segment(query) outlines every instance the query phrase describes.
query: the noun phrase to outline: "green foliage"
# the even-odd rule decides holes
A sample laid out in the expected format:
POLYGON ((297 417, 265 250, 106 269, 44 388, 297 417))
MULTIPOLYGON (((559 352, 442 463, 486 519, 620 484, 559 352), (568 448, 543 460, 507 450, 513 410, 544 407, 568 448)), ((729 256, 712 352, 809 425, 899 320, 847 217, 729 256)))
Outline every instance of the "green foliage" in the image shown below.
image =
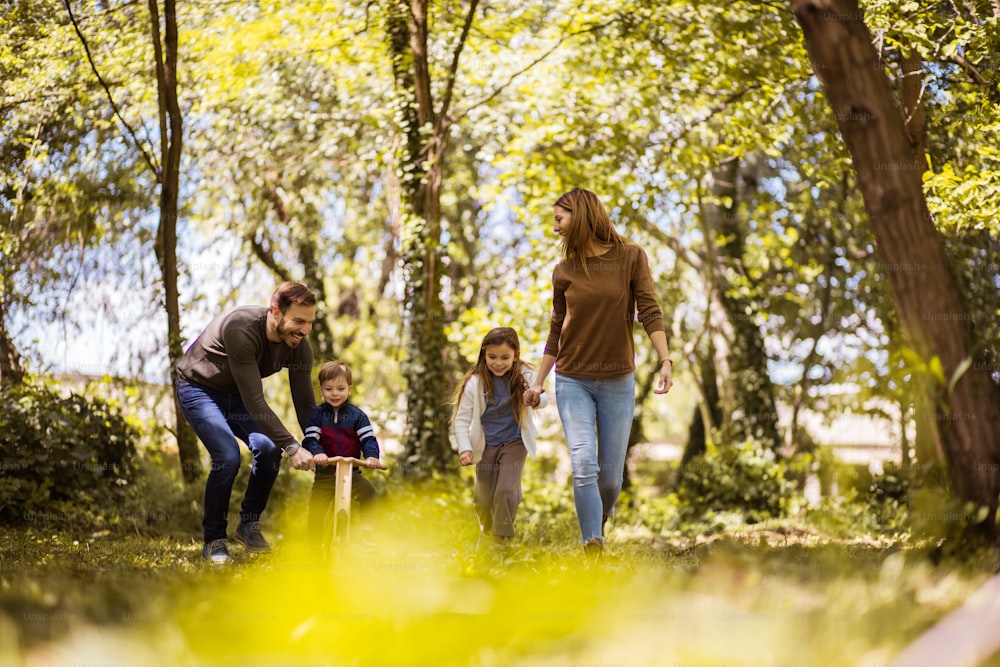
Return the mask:
POLYGON ((893 480, 886 481, 876 478, 871 478, 868 485, 873 491, 861 491, 850 485, 850 479, 857 480, 855 476, 845 479, 849 484, 840 488, 840 494, 824 496, 816 505, 808 507, 803 516, 808 524, 828 535, 843 539, 898 539, 902 536, 909 536, 908 507, 905 499, 899 500, 884 495, 874 490, 892 486, 893 480))
POLYGON ((687 463, 681 471, 676 493, 681 503, 681 516, 687 520, 709 517, 722 512, 736 512, 742 515, 749 524, 785 515, 789 508, 789 497, 794 487, 785 477, 785 463, 777 459, 771 450, 747 440, 743 445, 721 448, 713 455, 703 455, 687 463))
MULTIPOLYGON (((132 288, 144 278, 137 256, 142 256, 141 244, 153 238, 138 220, 155 207, 155 189, 139 146, 122 138, 125 130, 116 120, 84 57, 83 48, 66 18, 66 6, 52 0, 16 1, 0 8, 0 32, 6 36, 0 50, 0 77, 6 82, 0 93, 0 252, 0 299, 5 307, 0 314, 5 319, 26 309, 32 318, 60 314, 67 305, 67 298, 46 299, 40 297, 70 292, 86 277, 126 274, 132 288), (123 252, 112 246, 127 232, 128 246, 123 252), (129 259, 114 256, 120 251, 129 259)), ((143 51, 148 32, 136 15, 134 3, 115 3, 101 11, 91 3, 76 3, 74 8, 85 35, 94 43, 95 56, 106 80, 130 83, 130 96, 117 89, 111 94, 137 103, 125 112, 134 124, 143 107, 139 101, 156 88, 154 79, 136 75, 149 69, 149 54, 143 51), (114 50, 115 58, 104 59, 98 44, 114 50), (114 40, 104 45, 101 36, 114 40)), ((89 294, 88 306, 69 318, 91 318, 96 295, 89 294)))
MULTIPOLYGON (((777 400, 828 415, 846 404, 867 410, 869 397, 900 407, 908 423, 912 374, 898 353, 904 340, 883 275, 898 268, 879 264, 843 144, 802 47, 800 33, 787 4, 626 1, 621 3, 536 0, 479 7, 459 60, 450 110, 440 120, 453 124, 440 187, 441 234, 432 234, 442 307, 424 316, 439 319, 448 340, 434 339, 429 359, 468 359, 484 329, 494 321, 519 327, 527 359, 537 361, 549 311, 549 276, 559 251, 548 222, 553 197, 578 184, 602 194, 619 228, 646 246, 673 334, 697 369, 706 352, 705 261, 716 250, 699 226, 708 173, 728 156, 740 158, 734 226, 743 238, 742 265, 727 273, 730 292, 750 306, 743 322, 761 331, 767 354, 753 365, 781 372, 777 400), (861 388, 838 397, 826 395, 835 383, 861 388)), ((406 409, 405 384, 440 370, 424 361, 403 373, 403 360, 415 358, 404 334, 407 276, 400 260, 401 236, 415 232, 399 207, 401 186, 422 164, 399 164, 406 100, 398 93, 385 33, 387 6, 344 0, 329 3, 273 0, 262 3, 180 3, 178 16, 182 54, 178 77, 186 123, 181 261, 183 293, 195 295, 182 314, 200 319, 219 305, 262 300, 280 275, 301 278, 324 288, 316 349, 349 360, 363 379, 365 408, 388 421, 406 409)), ((149 17, 143 3, 80 1, 72 6, 123 117, 137 131, 138 145, 114 116, 60 2, 17 0, 1 12, 0 190, 0 314, 31 321, 55 313, 70 331, 96 315, 118 323, 149 322, 151 328, 129 327, 118 355, 152 377, 166 370, 132 351, 159 346, 155 299, 131 299, 129 307, 106 295, 103 311, 92 308, 96 294, 122 294, 121 283, 151 289, 155 190, 138 146, 155 146, 155 82, 150 75, 149 17), (61 292, 74 289, 87 296, 87 308, 73 308, 61 292)), ((901 55, 914 49, 922 55, 930 165, 925 185, 934 222, 944 234, 983 347, 993 354, 971 360, 973 370, 997 370, 997 205, 997 95, 997 32, 985 4, 925 4, 872 0, 863 4, 887 73, 898 87, 901 55)), ((441 103, 464 15, 432 4, 428 45, 433 100, 441 103)), ((414 422, 441 423, 443 396, 420 396, 414 422)), ((45 365, 28 343, 24 358, 30 368, 45 365)))
POLYGON ((523 537, 539 544, 572 543, 579 539, 579 525, 576 516, 571 479, 560 480, 556 473, 556 460, 542 457, 527 460, 523 476, 523 500, 517 519, 518 530, 522 532, 523 537))
POLYGON ((901 503, 906 501, 911 483, 910 471, 892 462, 888 462, 884 464, 882 472, 873 476, 869 490, 871 501, 875 503, 901 503))
MULTIPOLYGON (((169 454, 151 447, 143 447, 136 458, 136 475, 132 490, 121 507, 102 506, 95 508, 102 526, 116 534, 136 534, 150 536, 200 536, 200 530, 204 497, 203 479, 186 485, 181 476, 181 467, 175 454, 169 454)), ((229 516, 234 516, 232 507, 229 516)), ((241 500, 242 493, 236 495, 241 500)))
POLYGON ((975 524, 983 518, 982 511, 954 497, 945 470, 933 464, 903 466, 887 461, 880 472, 870 473, 867 467, 828 462, 821 471, 821 476, 826 476, 831 484, 835 481, 838 494, 824 496, 818 505, 808 508, 804 517, 810 524, 831 535, 844 538, 893 539, 906 538, 922 548, 943 551, 960 558, 966 558, 977 545, 982 545, 982 536, 975 524))
POLYGON ((892 462, 886 462, 882 471, 872 476, 868 490, 866 505, 873 514, 877 524, 882 532, 903 531, 910 528, 910 493, 914 483, 912 468, 904 468, 892 462))
POLYGON ((136 480, 136 442, 138 434, 117 408, 101 399, 72 394, 65 398, 48 389, 28 385, 11 389, 0 396, 0 468, 4 473, 0 481, 0 523, 58 522, 63 523, 103 523, 105 512, 122 506, 136 480))

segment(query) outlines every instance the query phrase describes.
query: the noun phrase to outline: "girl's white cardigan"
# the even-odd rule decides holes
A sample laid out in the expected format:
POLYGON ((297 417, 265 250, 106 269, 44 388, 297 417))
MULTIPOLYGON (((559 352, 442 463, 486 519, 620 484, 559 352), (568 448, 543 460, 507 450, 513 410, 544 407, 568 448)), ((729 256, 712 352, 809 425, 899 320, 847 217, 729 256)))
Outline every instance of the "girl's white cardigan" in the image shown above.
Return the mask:
MULTIPOLYGON (((481 422, 481 417, 486 408, 485 399, 478 375, 471 375, 468 380, 463 392, 454 420, 454 432, 458 445, 458 452, 473 451, 473 463, 480 463, 486 444, 481 422)), ((521 425, 522 439, 529 455, 534 456, 536 452, 536 440, 537 432, 534 422, 533 409, 527 406, 525 415, 521 425)), ((534 380, 535 374, 532 370, 524 369, 523 375, 529 387, 534 380)), ((538 407, 544 407, 548 402, 547 395, 542 393, 538 407)))

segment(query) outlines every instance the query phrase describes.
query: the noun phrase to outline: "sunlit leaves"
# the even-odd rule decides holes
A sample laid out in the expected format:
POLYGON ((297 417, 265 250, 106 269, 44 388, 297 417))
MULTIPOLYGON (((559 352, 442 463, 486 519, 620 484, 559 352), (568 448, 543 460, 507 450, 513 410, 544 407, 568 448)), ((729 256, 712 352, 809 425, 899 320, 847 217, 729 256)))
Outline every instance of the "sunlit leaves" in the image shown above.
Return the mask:
MULTIPOLYGON (((126 229, 134 240, 146 238, 139 211, 148 210, 153 200, 152 178, 140 153, 154 138, 144 121, 146 112, 155 109, 155 88, 139 74, 148 70, 148 39, 136 23, 137 3, 72 4, 82 34, 91 46, 91 56, 108 85, 108 94, 98 84, 64 6, 57 2, 11 2, 0 11, 0 31, 4 36, 0 59, 4 80, 0 132, 0 230, 10 254, 4 253, 0 272, 12 288, 4 290, 4 316, 12 316, 33 300, 38 307, 30 318, 59 317, 69 307, 68 290, 117 268, 104 264, 121 250, 113 246, 126 229), (124 124, 112 114, 109 93, 136 134, 127 139, 124 124), (55 288, 63 293, 46 303, 55 288)), ((99 297, 93 298, 91 313, 100 307, 99 297)), ((143 282, 141 269, 133 275, 143 282)))
MULTIPOLYGON (((447 119, 453 122, 442 188, 443 292, 454 346, 479 337, 484 320, 520 321, 525 338, 536 344, 547 315, 549 278, 560 249, 551 229, 551 204, 562 191, 581 184, 600 193, 622 231, 646 245, 681 343, 704 322, 705 284, 693 260, 707 251, 697 215, 707 175, 720 159, 735 155, 742 161, 737 214, 744 240, 741 268, 730 275, 732 294, 752 300, 773 361, 802 378, 877 386, 902 381, 890 369, 900 334, 835 121, 820 93, 790 11, 780 3, 533 0, 480 4, 460 60, 447 119)), ((181 59, 178 74, 185 121, 181 262, 191 300, 231 301, 268 292, 276 276, 251 253, 249 238, 260 242, 293 277, 319 273, 331 296, 327 308, 341 352, 367 359, 363 343, 386 331, 390 360, 400 356, 400 281, 396 177, 411 174, 419 165, 400 165, 401 119, 384 32, 384 6, 359 0, 206 1, 179 4, 181 59)), ((65 243, 108 245, 127 230, 135 248, 115 251, 133 258, 150 248, 154 187, 137 151, 93 77, 61 2, 8 2, 1 11, 0 70, 3 80, 0 187, 0 248, 39 283, 62 270, 48 252, 65 243)), ((863 5, 887 74, 900 84, 899 56, 913 49, 923 56, 930 165, 925 184, 934 222, 945 234, 978 325, 984 323, 983 346, 997 339, 997 225, 1000 197, 996 77, 997 20, 983 3, 902 3, 874 0, 863 5)), ((75 12, 123 116, 146 148, 156 145, 155 102, 145 5, 133 2, 73 2, 75 12)), ((466 4, 435 5, 429 47, 434 98, 442 99, 466 4)), ((121 261, 88 258, 87 271, 121 261)), ((395 372, 372 361, 369 375, 395 372)))

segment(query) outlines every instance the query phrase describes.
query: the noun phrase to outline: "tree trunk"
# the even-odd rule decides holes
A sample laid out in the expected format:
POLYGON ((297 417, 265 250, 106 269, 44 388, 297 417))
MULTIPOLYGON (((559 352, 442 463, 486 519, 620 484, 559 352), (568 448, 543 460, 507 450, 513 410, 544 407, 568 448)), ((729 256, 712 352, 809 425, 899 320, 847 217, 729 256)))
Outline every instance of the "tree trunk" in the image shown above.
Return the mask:
MULTIPOLYGON (((175 5, 175 0, 164 0, 164 40, 161 39, 158 0, 149 0, 158 89, 161 162, 158 178, 160 186, 160 218, 157 232, 156 251, 164 286, 164 302, 168 326, 168 358, 172 370, 183 353, 179 313, 178 272, 176 253, 180 162, 182 146, 182 118, 177 96, 177 82, 176 78, 178 38, 175 5)), ((182 414, 174 391, 174 400, 177 443, 183 479, 189 484, 201 477, 202 468, 197 440, 182 414)), ((171 371, 171 383, 176 386, 176 375, 171 371)))
POLYGON ((399 0, 389 11, 387 23, 397 93, 402 107, 403 128, 406 140, 400 170, 402 258, 406 288, 405 318, 409 329, 408 353, 403 369, 407 384, 407 418, 403 444, 407 472, 421 475, 433 470, 444 470, 456 464, 449 438, 450 411, 444 404, 451 388, 451 368, 445 331, 445 314, 441 297, 442 273, 440 260, 442 227, 440 196, 449 133, 448 108, 458 61, 477 2, 471 2, 466 21, 466 29, 458 39, 449 71, 450 78, 440 108, 434 109, 428 51, 428 3, 424 0, 399 0))
MULTIPOLYGON (((926 165, 926 117, 924 111, 924 93, 922 73, 923 69, 922 60, 918 51, 914 48, 901 59, 901 93, 903 118, 908 139, 910 143, 915 164, 926 165)), ((937 425, 931 419, 917 419, 915 425, 918 459, 924 461, 933 461, 941 457, 937 447, 937 425)), ((905 430, 907 410, 902 409, 906 399, 901 397, 901 462, 908 469, 911 464, 910 449, 905 430)), ((927 382, 927 378, 922 378, 910 388, 921 396, 919 400, 925 403, 925 408, 915 414, 932 414, 935 409, 933 403, 926 403, 929 399, 928 390, 934 387, 927 382)))
MULTIPOLYGON (((320 311, 330 311, 324 278, 324 267, 319 260, 315 239, 320 235, 323 222, 315 208, 311 207, 301 213, 300 221, 304 227, 294 240, 298 253, 299 262, 304 272, 303 280, 315 293, 320 311)), ((267 235, 267 220, 262 220, 256 229, 247 233, 245 238, 255 256, 270 269, 278 281, 283 282, 294 280, 292 271, 277 258, 272 249, 275 244, 267 235)), ((336 347, 328 316, 317 316, 308 336, 316 360, 332 360, 336 358, 335 353, 336 347)), ((272 211, 283 227, 290 227, 292 216, 280 189, 276 187, 265 187, 262 192, 272 211)))
POLYGON ((904 472, 909 472, 912 465, 910 446, 907 428, 909 421, 910 403, 902 397, 898 402, 899 414, 900 441, 901 455, 900 462, 904 472))
POLYGON ((710 354, 701 358, 700 363, 701 371, 697 380, 701 399, 692 412, 687 441, 680 462, 682 467, 698 457, 708 453, 708 443, 712 440, 713 434, 723 422, 723 415, 714 359, 714 346, 709 343, 710 354))
MULTIPOLYGON (((318 251, 315 241, 320 232, 318 224, 315 224, 315 234, 304 234, 299 240, 298 247, 300 264, 304 267, 304 280, 316 294, 318 302, 326 305, 328 310, 333 304, 329 303, 329 296, 327 292, 324 277, 324 266, 318 255, 318 251)), ((336 359, 336 348, 333 331, 326 317, 317 317, 310 332, 309 339, 314 351, 314 358, 324 361, 336 359)), ((311 225, 322 221, 309 219, 307 222, 311 225)))
POLYGON ((730 275, 741 272, 744 237, 737 212, 739 159, 731 158, 722 162, 711 175, 708 201, 702 203, 701 210, 706 242, 706 266, 710 291, 710 329, 715 355, 716 372, 723 419, 719 433, 720 444, 731 445, 751 439, 774 451, 780 446, 773 388, 768 372, 763 340, 752 314, 753 306, 747 298, 733 294, 730 275))
POLYGON ((812 343, 809 350, 802 362, 803 376, 793 391, 792 408, 785 440, 785 450, 790 455, 813 448, 812 438, 805 438, 808 448, 800 437, 799 417, 812 385, 812 381, 809 376, 809 370, 819 357, 818 350, 819 342, 826 332, 832 303, 833 273, 835 268, 836 254, 831 246, 827 255, 823 273, 824 283, 820 294, 819 319, 814 323, 810 336, 812 343))
POLYGON ((0 313, 0 387, 6 388, 22 384, 24 379, 24 371, 20 363, 20 355, 7 329, 5 320, 6 312, 0 313))
MULTIPOLYGON (((632 421, 629 438, 627 444, 626 457, 627 461, 633 446, 646 440, 644 429, 643 411, 641 407, 653 391, 659 377, 659 372, 648 371, 641 379, 637 379, 637 392, 634 404, 640 409, 635 410, 632 421)), ((622 489, 628 491, 632 489, 633 485, 627 462, 623 472, 622 489)))
POLYGON ((904 119, 907 135, 911 145, 915 161, 924 164, 926 160, 926 122, 924 110, 924 91, 922 75, 923 68, 920 54, 914 49, 903 58, 902 67, 902 95, 904 119))
MULTIPOLYGON (((321 260, 315 239, 321 235, 322 218, 313 211, 308 211, 301 221, 306 229, 297 239, 299 262, 303 267, 305 283, 315 292, 319 304, 325 305, 328 312, 333 309, 334 304, 330 302, 326 286, 324 273, 325 267, 321 260)), ((337 347, 330 321, 326 316, 318 316, 313 324, 309 337, 315 359, 325 361, 337 359, 336 352, 337 347)), ((349 340, 343 346, 349 345, 349 340)), ((346 295, 341 293, 342 299, 346 295)))
POLYGON ((949 466, 950 477, 959 496, 989 510, 984 528, 993 535, 1000 480, 1000 408, 1000 388, 993 384, 987 372, 976 369, 977 346, 970 315, 929 212, 922 188, 922 175, 927 163, 915 158, 916 150, 882 67, 856 0, 792 0, 794 12, 803 29, 806 47, 849 150, 877 243, 902 323, 916 353, 933 369, 941 365, 936 379, 927 382, 929 412, 916 414, 917 419, 932 420, 937 448, 949 466))

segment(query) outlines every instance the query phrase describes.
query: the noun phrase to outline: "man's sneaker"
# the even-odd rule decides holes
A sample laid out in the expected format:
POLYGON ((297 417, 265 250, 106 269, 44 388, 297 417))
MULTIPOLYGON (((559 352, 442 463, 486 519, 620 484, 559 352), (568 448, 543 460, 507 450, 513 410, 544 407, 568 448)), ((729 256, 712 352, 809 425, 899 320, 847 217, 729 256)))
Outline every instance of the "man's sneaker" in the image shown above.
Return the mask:
POLYGON ((233 561, 227 549, 227 543, 225 539, 217 539, 203 545, 203 557, 214 564, 226 564, 233 561))
POLYGON ((259 521, 252 521, 250 522, 241 522, 237 527, 234 534, 233 539, 241 544, 249 551, 253 553, 271 553, 271 548, 269 544, 262 535, 259 521))

